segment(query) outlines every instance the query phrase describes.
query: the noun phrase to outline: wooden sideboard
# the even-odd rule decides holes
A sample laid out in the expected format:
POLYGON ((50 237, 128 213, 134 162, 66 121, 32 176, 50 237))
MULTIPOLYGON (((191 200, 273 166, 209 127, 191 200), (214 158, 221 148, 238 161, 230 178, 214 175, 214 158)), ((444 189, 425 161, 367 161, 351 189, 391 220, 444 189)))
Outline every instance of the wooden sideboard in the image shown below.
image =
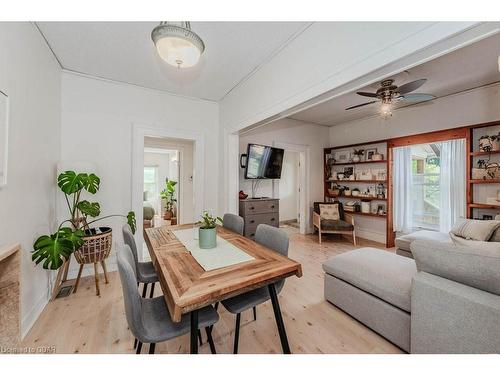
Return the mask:
POLYGON ((244 236, 254 240, 256 229, 259 224, 267 224, 275 227, 279 227, 279 199, 267 198, 261 198, 259 199, 250 199, 240 200, 239 205, 239 215, 243 218, 245 223, 244 228, 244 236))
POLYGON ((12 245, 0 246, 0 347, 7 349, 15 348, 19 345, 20 337, 20 259, 21 253, 19 244, 12 245))

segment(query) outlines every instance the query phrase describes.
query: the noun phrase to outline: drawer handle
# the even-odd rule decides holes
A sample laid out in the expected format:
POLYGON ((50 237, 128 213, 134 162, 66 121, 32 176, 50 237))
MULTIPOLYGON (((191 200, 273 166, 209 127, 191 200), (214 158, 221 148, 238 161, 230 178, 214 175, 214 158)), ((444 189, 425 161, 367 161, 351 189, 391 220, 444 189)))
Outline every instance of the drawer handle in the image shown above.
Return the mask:
POLYGON ((254 220, 250 220, 250 223, 254 223, 256 221, 254 220))
POLYGON ((252 206, 248 208, 251 210, 253 210, 255 208, 252 206))
POLYGON ((275 218, 271 218, 271 221, 275 221, 275 218))
POLYGON ((272 204, 271 208, 275 208, 274 204, 273 206, 272 204))
POLYGON ((255 236, 255 234, 253 233, 251 233, 250 236, 251 237, 255 236))

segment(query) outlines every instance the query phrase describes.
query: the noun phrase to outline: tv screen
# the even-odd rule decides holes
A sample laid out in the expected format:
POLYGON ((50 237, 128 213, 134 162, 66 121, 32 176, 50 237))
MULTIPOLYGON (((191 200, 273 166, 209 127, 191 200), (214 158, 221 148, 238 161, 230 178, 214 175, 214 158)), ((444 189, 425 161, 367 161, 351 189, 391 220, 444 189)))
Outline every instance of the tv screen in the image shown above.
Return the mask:
POLYGON ((284 151, 283 149, 254 144, 248 144, 245 174, 245 179, 280 179, 281 174, 284 151))

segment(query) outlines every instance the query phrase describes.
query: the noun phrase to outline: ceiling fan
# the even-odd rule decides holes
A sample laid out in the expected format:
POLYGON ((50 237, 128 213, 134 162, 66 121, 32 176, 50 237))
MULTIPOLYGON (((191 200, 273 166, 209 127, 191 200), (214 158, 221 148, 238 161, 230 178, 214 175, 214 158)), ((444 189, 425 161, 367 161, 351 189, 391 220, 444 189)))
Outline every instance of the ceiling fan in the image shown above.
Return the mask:
POLYGON ((375 93, 365 92, 357 92, 358 95, 367 97, 376 98, 376 100, 345 108, 348 110, 368 105, 379 102, 382 104, 382 110, 383 114, 388 111, 390 116, 390 110, 391 106, 394 102, 405 101, 411 103, 425 102, 437 98, 433 95, 420 93, 410 93, 421 87, 428 79, 421 79, 406 83, 399 87, 395 85, 393 79, 386 79, 381 82, 381 86, 375 93))

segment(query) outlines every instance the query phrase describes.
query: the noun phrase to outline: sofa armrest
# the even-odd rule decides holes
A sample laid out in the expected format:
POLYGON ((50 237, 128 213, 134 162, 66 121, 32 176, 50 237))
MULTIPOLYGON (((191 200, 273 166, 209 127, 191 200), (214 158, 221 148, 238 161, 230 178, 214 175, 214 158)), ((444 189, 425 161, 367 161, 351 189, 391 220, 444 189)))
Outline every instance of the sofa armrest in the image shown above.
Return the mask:
POLYGON ((411 353, 500 353, 500 296, 490 293, 424 272, 420 272, 413 278, 411 294, 411 353))
POLYGON ((319 230, 320 228, 321 219, 319 214, 315 212, 313 212, 313 226, 318 228, 319 230))

